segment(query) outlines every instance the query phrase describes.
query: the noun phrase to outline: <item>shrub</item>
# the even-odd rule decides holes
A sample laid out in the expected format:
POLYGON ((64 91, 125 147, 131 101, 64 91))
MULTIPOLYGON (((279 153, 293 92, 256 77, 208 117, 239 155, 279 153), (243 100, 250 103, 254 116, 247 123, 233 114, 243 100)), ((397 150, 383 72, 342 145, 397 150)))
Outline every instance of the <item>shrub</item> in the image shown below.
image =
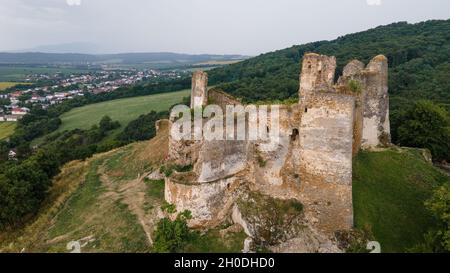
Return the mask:
POLYGON ((153 247, 154 252, 161 253, 177 253, 182 252, 184 248, 188 242, 190 238, 191 232, 187 224, 187 220, 191 219, 191 211, 185 211, 180 213, 174 221, 172 221, 167 217, 160 220, 157 225, 157 228, 154 235, 155 239, 153 247))
POLYGON ((431 230, 425 234, 425 244, 421 245, 415 250, 419 252, 450 252, 450 184, 448 183, 435 190, 432 197, 427 201, 425 205, 432 213, 438 221, 439 225, 437 229, 431 230))

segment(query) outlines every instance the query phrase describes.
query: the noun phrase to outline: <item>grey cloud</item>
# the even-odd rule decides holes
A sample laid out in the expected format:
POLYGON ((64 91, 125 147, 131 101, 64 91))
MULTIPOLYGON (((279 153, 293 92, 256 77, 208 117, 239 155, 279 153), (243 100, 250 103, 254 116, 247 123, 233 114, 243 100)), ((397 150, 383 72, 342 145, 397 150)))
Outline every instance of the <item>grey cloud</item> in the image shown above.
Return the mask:
POLYGON ((256 54, 316 40, 332 39, 338 36, 398 21, 416 22, 429 19, 450 19, 450 0, 383 0, 381 5, 368 5, 367 0, 179 0, 82 0, 80 5, 68 5, 66 0, 3 0, 0 4, 0 50, 11 50, 36 47, 42 45, 82 42, 96 44, 106 52, 143 51, 170 51, 192 53, 229 53, 256 54))

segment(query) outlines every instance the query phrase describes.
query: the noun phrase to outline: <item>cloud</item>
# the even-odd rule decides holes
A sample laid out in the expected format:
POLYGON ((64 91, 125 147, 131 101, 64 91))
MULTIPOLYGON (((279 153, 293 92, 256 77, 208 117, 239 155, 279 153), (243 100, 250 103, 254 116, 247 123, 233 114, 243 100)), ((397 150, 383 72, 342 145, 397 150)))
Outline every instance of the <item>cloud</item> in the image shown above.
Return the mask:
POLYGON ((382 4, 382 0, 366 0, 367 4, 367 5, 372 6, 381 6, 382 4))
POLYGON ((67 4, 70 6, 80 6, 81 4, 81 0, 66 0, 67 4))

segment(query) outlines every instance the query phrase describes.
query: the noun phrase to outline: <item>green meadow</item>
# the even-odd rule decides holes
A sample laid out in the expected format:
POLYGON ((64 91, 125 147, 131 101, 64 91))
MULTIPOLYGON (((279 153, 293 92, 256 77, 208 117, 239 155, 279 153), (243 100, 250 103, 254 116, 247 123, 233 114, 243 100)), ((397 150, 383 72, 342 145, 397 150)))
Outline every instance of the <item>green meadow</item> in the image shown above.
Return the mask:
POLYGON ((98 124, 102 117, 106 115, 110 116, 115 121, 119 121, 122 129, 131 121, 144 114, 154 111, 161 111, 168 110, 173 105, 182 101, 183 97, 189 96, 190 90, 184 90, 180 91, 137 97, 114 100, 95 104, 91 104, 83 107, 75 108, 61 116, 62 124, 58 130, 59 131, 78 129, 88 129, 93 125, 98 124))
POLYGON ((0 140, 3 140, 7 138, 11 135, 12 135, 15 129, 16 125, 16 123, 14 122, 0 122, 0 140))

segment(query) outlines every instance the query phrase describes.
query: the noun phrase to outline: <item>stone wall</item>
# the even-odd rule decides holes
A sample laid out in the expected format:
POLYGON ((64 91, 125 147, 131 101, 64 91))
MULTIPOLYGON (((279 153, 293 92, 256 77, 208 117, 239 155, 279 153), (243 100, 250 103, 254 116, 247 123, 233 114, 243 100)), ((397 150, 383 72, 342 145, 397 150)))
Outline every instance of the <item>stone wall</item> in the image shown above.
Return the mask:
POLYGON ((222 109, 225 109, 226 105, 239 105, 242 103, 241 102, 232 96, 226 93, 219 89, 214 88, 208 91, 208 102, 209 104, 213 104, 221 106, 222 109))
POLYGON ((340 229, 344 230, 351 229, 353 225, 352 194, 352 146, 353 122, 355 99, 351 96, 328 93, 317 94, 309 99, 301 120, 300 133, 300 157, 301 197, 301 201, 312 218, 318 219, 317 227, 326 232, 332 232, 340 229))

